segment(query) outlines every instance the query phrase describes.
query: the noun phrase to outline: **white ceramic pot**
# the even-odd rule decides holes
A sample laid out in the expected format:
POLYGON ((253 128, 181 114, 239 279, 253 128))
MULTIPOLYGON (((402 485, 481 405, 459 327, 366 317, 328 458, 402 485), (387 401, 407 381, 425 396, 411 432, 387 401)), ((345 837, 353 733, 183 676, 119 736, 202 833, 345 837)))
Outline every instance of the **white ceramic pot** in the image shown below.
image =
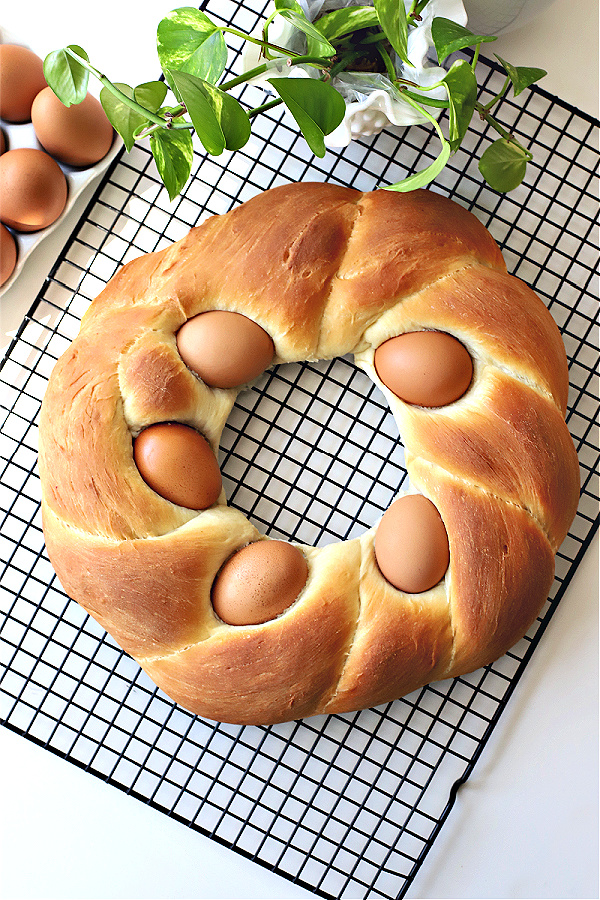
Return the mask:
POLYGON ((521 27, 551 6, 554 0, 463 0, 468 17, 468 27, 473 33, 496 35, 521 27))

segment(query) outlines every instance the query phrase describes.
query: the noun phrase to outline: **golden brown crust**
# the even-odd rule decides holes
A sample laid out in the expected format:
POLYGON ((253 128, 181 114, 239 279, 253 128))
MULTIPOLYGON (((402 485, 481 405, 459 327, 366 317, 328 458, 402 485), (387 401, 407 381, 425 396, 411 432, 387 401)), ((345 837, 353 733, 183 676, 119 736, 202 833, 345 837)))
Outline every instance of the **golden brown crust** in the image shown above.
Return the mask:
POLYGON ((385 190, 363 195, 359 205, 360 213, 356 220, 344 259, 336 275, 323 320, 319 352, 321 358, 340 355, 358 347, 366 327, 400 302, 449 273, 473 263, 505 270, 504 260, 490 234, 475 217, 459 206, 432 192, 420 191, 399 195, 385 190))
POLYGON ((476 484, 480 490, 525 509, 539 523, 555 552, 564 539, 576 511, 579 485, 579 473, 577 457, 560 412, 552 402, 502 371, 487 366, 479 377, 477 386, 461 404, 436 410, 429 410, 405 406, 399 415, 401 432, 411 448, 417 448, 420 455, 464 482, 476 484))
POLYGON ((411 467, 412 482, 435 503, 447 527, 452 562, 446 578, 453 635, 452 658, 445 674, 452 675, 473 670, 498 658, 522 637, 535 619, 548 595, 554 576, 554 557, 553 550, 541 528, 525 509, 485 491, 476 484, 468 484, 422 460, 416 460, 411 467))
POLYGON ((378 319, 364 335, 369 343, 377 346, 386 338, 400 332, 414 329, 433 328, 448 332, 461 340, 481 365, 489 364, 509 370, 511 375, 531 384, 536 390, 552 397, 564 415, 567 406, 568 376, 566 353, 558 328, 539 297, 520 280, 500 270, 480 265, 470 265, 465 268, 460 268, 437 280, 429 287, 407 298, 378 319))
POLYGON ((74 529, 58 519, 47 506, 44 512, 44 526, 49 554, 59 572, 66 592, 77 598, 100 623, 118 637, 119 643, 130 654, 137 657, 160 656, 175 652, 180 648, 205 639, 219 624, 212 610, 210 592, 215 572, 238 547, 259 538, 259 533, 240 512, 224 507, 214 508, 169 533, 168 539, 158 538, 132 539, 116 541, 74 529))
POLYGON ((360 613, 352 645, 352 652, 339 680, 335 694, 328 703, 327 711, 350 711, 391 701, 442 675, 450 661, 452 638, 450 612, 444 583, 440 583, 437 587, 423 594, 409 595, 392 587, 380 573, 373 552, 373 531, 365 534, 361 540, 360 613))
POLYGON ((170 248, 126 263, 83 317, 80 335, 55 366, 42 407, 39 447, 44 526, 49 555, 66 591, 83 605, 175 700, 197 714, 225 721, 264 724, 321 713, 348 711, 390 701, 434 679, 457 675, 491 662, 519 640, 539 613, 551 586, 555 554, 574 516, 578 498, 578 462, 564 419, 568 385, 566 357, 558 329, 540 299, 521 282, 507 274, 498 246, 473 215, 433 192, 367 194, 326 184, 302 184, 268 190, 224 216, 214 216, 170 248), (283 615, 262 625, 230 626, 217 619, 210 601, 211 584, 225 560, 248 542, 264 539, 242 514, 227 507, 224 490, 213 507, 197 514, 157 496, 142 480, 133 460, 133 439, 153 422, 177 421, 197 427, 215 451, 237 390, 211 390, 185 366, 177 350, 175 333, 188 318, 212 308, 238 311, 261 325, 273 339, 277 362, 350 354, 387 396, 403 437, 411 484, 436 504, 450 537, 450 567, 442 583, 420 595, 403 594, 384 580, 373 555, 374 527, 359 539, 318 549, 302 547, 310 575, 298 599, 283 615), (374 351, 386 338, 422 328, 449 332, 466 346, 474 361, 473 385, 460 400, 438 410, 402 404, 378 379, 373 363, 374 351))
POLYGON ((317 554, 312 548, 306 550, 311 571, 309 581, 298 602, 279 618, 264 625, 216 629, 210 637, 186 647, 172 656, 139 659, 143 668, 172 697, 194 713, 221 720, 250 724, 276 722, 305 717, 319 711, 334 690, 354 631, 358 610, 359 547, 357 540, 344 544, 330 545, 318 552, 318 565, 313 565, 317 554))

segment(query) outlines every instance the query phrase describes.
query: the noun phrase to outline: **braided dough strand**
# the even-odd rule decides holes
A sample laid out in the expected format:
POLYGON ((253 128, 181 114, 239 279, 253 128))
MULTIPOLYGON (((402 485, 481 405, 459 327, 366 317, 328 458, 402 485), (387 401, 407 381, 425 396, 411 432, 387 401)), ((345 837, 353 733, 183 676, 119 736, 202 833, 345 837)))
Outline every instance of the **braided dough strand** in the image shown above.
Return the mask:
POLYGON ((89 307, 79 335, 54 368, 42 407, 39 442, 44 529, 49 556, 63 585, 174 700, 195 713, 224 722, 267 724, 322 713, 349 711, 388 702, 434 680, 468 672, 501 656, 524 634, 539 613, 553 582, 554 556, 575 515, 579 493, 579 463, 565 422, 568 382, 566 357, 559 331, 540 298, 507 271, 496 243, 475 217, 451 201, 428 191, 363 193, 328 184, 301 184, 270 189, 223 216, 214 216, 169 249, 128 262, 89 307), (195 427, 215 451, 239 389, 210 388, 184 364, 174 335, 188 319, 213 308, 241 313, 260 325, 273 339, 276 363, 351 354, 387 398, 405 444, 411 485, 436 505, 448 534, 451 562, 442 582, 418 595, 397 590, 383 577, 372 552, 377 524, 359 538, 320 548, 300 547, 308 564, 308 580, 298 599, 282 615, 261 625, 231 626, 218 619, 211 604, 211 585, 223 565, 241 546, 266 539, 241 513, 228 507, 223 489, 214 506, 200 512, 175 505, 152 490, 140 475, 133 458, 133 439, 150 424, 175 421, 195 427), (398 399, 378 378, 374 352, 385 340, 408 331, 445 331, 466 346, 475 366, 472 385, 460 399, 440 409, 415 406, 398 399))

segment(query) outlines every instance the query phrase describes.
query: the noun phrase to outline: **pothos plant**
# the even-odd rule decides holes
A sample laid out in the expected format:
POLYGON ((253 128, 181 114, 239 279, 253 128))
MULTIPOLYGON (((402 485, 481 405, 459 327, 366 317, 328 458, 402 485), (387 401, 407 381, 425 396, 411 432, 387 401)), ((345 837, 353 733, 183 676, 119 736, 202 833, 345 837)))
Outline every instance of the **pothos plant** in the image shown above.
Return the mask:
POLYGON ((91 63, 83 47, 73 44, 50 53, 44 61, 44 73, 48 84, 65 106, 82 102, 87 92, 90 73, 102 83, 100 99, 109 120, 130 152, 136 141, 148 138, 157 169, 171 199, 175 198, 189 180, 193 158, 193 130, 210 156, 240 149, 249 141, 253 117, 282 103, 292 115, 313 153, 322 158, 326 153, 325 137, 336 129, 345 115, 345 101, 335 87, 336 77, 365 63, 378 66, 392 94, 413 107, 437 132, 441 147, 438 157, 424 169, 386 188, 406 192, 434 181, 461 144, 474 114, 486 122, 499 136, 484 152, 478 164, 483 178, 498 192, 510 191, 522 182, 531 153, 491 114, 494 107, 512 86, 515 97, 546 74, 543 69, 514 66, 497 56, 507 76, 499 93, 485 104, 479 100, 476 67, 481 45, 496 38, 475 34, 448 18, 432 18, 431 36, 440 67, 446 62, 445 74, 436 84, 423 86, 412 80, 408 46, 411 30, 417 27, 428 0, 412 0, 410 7, 402 0, 374 0, 373 5, 349 5, 334 9, 311 22, 298 0, 274 0, 273 12, 265 22, 261 35, 245 34, 232 26, 216 24, 206 13, 192 7, 177 8, 160 21, 157 31, 158 58, 165 78, 133 86, 112 81, 91 63), (231 90, 275 70, 274 63, 301 66, 314 77, 266 77, 272 97, 254 109, 243 105, 231 90), (228 59, 227 33, 259 46, 262 63, 236 77, 225 78, 228 59), (270 26, 280 16, 304 36, 303 52, 295 52, 270 41, 270 26), (449 56, 472 47, 472 59, 456 58, 448 65, 449 56), (445 131, 437 119, 445 108, 445 131), (443 86, 445 99, 431 95, 443 86))

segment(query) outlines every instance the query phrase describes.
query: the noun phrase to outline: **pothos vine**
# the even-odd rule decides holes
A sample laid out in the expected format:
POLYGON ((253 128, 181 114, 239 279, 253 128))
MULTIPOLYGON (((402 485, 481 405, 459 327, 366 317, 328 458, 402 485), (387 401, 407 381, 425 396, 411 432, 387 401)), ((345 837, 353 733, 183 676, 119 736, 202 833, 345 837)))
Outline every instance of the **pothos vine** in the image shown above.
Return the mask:
POLYGON ((259 35, 246 34, 229 25, 219 25, 205 13, 192 7, 176 8, 160 21, 157 31, 158 56, 164 78, 132 86, 111 80, 91 63, 85 49, 75 43, 50 53, 43 62, 47 83, 66 106, 82 102, 87 92, 90 74, 101 82, 100 100, 109 119, 129 152, 137 141, 148 138, 158 172, 172 200, 180 193, 190 176, 193 159, 193 131, 210 156, 241 149, 250 139, 253 118, 274 107, 283 104, 294 119, 313 153, 321 158, 326 152, 325 138, 337 128, 346 113, 345 101, 335 86, 338 75, 376 65, 392 97, 410 106, 435 129, 440 142, 439 154, 430 165, 397 183, 382 187, 403 192, 427 185, 438 176, 463 141, 473 116, 478 116, 499 135, 484 151, 478 163, 482 177, 498 192, 510 191, 521 183, 532 155, 495 117, 493 110, 512 87, 515 97, 546 74, 543 69, 514 66, 497 56, 507 76, 499 93, 485 103, 480 100, 476 72, 481 45, 496 38, 475 34, 450 19, 436 16, 431 23, 431 37, 439 65, 448 67, 436 84, 423 86, 412 79, 408 48, 409 36, 430 0, 413 0, 408 9, 403 0, 374 0, 373 6, 351 5, 332 10, 311 22, 297 0, 277 0, 259 35), (234 78, 225 78, 228 59, 227 34, 259 47, 262 62, 234 78), (265 76, 270 96, 256 108, 248 108, 231 91, 259 76, 265 76), (279 18, 288 22, 303 36, 303 52, 295 52, 270 40, 272 24, 279 18), (302 77, 280 77, 281 64, 303 68, 302 77), (454 55, 470 49, 469 59, 454 55), (434 89, 443 87, 443 100, 434 89), (437 119, 444 110, 443 125, 437 119))

